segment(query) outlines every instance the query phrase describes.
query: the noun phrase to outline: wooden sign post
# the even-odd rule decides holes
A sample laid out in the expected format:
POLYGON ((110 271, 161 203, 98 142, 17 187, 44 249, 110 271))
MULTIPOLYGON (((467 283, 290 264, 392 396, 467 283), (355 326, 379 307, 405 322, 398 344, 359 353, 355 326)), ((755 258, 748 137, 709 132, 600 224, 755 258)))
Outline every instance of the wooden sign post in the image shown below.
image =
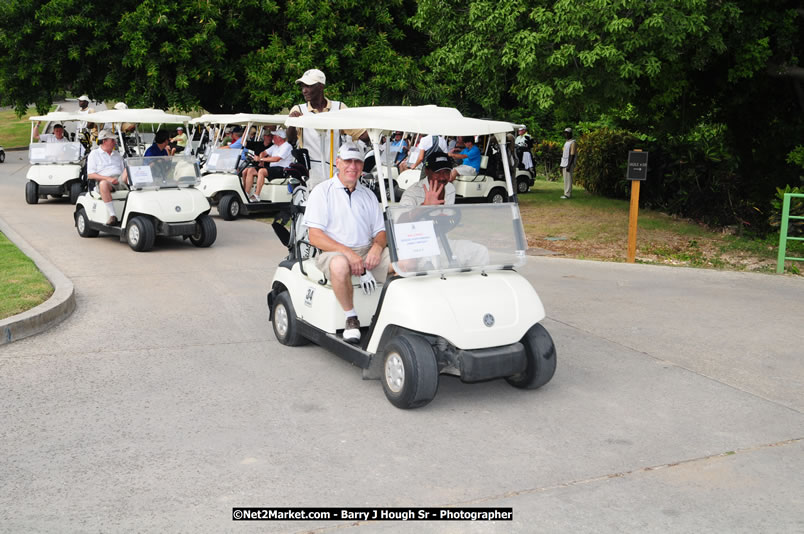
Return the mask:
POLYGON ((627 179, 632 181, 629 218, 627 261, 629 263, 635 263, 639 203, 640 183, 646 179, 648 164, 648 153, 638 149, 629 152, 627 174, 627 179))

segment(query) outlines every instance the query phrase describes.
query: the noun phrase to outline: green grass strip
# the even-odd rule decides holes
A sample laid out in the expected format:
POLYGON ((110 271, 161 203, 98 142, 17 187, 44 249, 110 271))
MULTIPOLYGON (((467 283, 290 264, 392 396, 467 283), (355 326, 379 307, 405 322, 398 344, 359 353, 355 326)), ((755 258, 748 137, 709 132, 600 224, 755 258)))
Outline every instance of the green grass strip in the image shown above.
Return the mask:
POLYGON ((4 319, 35 307, 48 299, 53 293, 53 288, 47 279, 38 269, 32 260, 26 256, 0 232, 0 319, 4 319))

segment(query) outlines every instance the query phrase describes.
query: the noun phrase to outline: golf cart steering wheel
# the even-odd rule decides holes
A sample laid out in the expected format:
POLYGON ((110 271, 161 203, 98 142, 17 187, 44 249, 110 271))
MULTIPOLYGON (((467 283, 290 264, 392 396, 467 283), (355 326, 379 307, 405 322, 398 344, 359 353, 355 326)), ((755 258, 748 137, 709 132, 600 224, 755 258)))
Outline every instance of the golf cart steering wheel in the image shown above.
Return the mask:
POLYGON ((428 210, 424 217, 424 219, 433 221, 436 232, 445 235, 459 224, 461 217, 461 211, 454 207, 442 206, 437 208, 428 210))

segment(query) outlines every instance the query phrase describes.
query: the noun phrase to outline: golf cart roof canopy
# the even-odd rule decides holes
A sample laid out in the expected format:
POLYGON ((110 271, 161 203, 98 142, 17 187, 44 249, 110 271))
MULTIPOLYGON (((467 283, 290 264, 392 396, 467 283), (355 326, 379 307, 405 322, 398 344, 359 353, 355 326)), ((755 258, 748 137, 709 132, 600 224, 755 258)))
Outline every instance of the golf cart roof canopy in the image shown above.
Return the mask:
POLYGON ((248 124, 259 125, 280 125, 284 124, 288 116, 284 115, 256 114, 239 113, 237 114, 206 114, 191 120, 190 124, 205 124, 244 125, 248 124))
POLYGON ((361 129, 385 131, 396 130, 425 134, 446 135, 454 136, 463 135, 484 135, 510 132, 515 127, 513 123, 464 117, 457 109, 432 105, 423 106, 382 106, 349 108, 327 113, 313 114, 289 118, 285 122, 286 126, 307 127, 322 130, 345 129, 361 129))
POLYGON ((42 116, 33 116, 28 120, 35 121, 54 122, 77 121, 83 121, 87 120, 87 115, 74 112, 71 112, 55 111, 42 116))
POLYGON ((101 111, 91 114, 82 116, 82 120, 86 120, 96 123, 144 123, 169 124, 186 123, 190 121, 191 117, 186 115, 177 115, 165 113, 163 110, 150 108, 143 109, 130 109, 101 111))

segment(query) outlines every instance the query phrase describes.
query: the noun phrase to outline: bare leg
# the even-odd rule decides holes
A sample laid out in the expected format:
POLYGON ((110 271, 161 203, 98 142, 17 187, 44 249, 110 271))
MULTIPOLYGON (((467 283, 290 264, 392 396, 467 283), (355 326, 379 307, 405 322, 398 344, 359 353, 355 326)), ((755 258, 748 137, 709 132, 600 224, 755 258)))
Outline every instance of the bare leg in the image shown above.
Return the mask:
POLYGON ((348 261, 345 256, 339 255, 331 259, 329 267, 330 271, 331 282, 336 298, 344 311, 348 311, 354 308, 353 297, 353 293, 354 289, 351 283, 351 269, 348 261))
POLYGON ((257 175, 256 196, 259 198, 265 181, 268 173, 267 169, 263 168, 258 171, 257 175))
POLYGON ((254 179, 255 169, 250 168, 245 171, 244 176, 244 186, 245 192, 247 196, 249 195, 253 184, 254 179))
POLYGON ((108 202, 112 202, 111 191, 111 183, 105 180, 99 180, 99 186, 100 192, 102 199, 105 203, 108 202))

